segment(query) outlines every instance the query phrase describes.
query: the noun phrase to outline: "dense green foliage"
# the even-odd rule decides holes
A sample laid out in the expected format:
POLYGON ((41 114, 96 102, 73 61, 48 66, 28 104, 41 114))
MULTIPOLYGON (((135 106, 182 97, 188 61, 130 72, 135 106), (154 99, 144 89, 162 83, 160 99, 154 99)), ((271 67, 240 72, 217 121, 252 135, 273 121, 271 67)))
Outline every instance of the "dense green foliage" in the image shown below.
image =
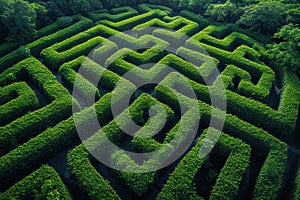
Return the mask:
POLYGON ((160 5, 147 4, 156 0, 145 0, 143 4, 129 7, 137 1, 59 0, 51 1, 33 0, 29 1, 11 0, 2 3, 0 18, 5 25, 2 29, 9 32, 8 39, 18 40, 13 43, 3 43, 0 48, 0 199, 65 199, 78 198, 68 194, 67 187, 73 195, 79 193, 83 199, 120 199, 124 198, 133 199, 243 199, 246 195, 255 200, 267 200, 282 199, 286 190, 295 200, 299 198, 300 184, 300 172, 288 172, 297 165, 290 162, 287 138, 292 137, 299 111, 300 93, 299 71, 300 62, 299 58, 300 30, 297 20, 298 10, 296 2, 242 1, 169 0, 160 5), (22 10, 22 18, 26 18, 29 10, 38 21, 32 24, 31 18, 24 20, 20 32, 8 26, 5 20, 16 20, 13 11, 7 9, 15 6, 22 10), (126 150, 137 153, 146 153, 159 150, 158 154, 139 162, 126 154, 126 150), (110 169, 94 158, 93 153, 107 157, 110 163, 126 171, 110 169), (177 160, 165 168, 153 171, 146 171, 174 156, 177 160), (134 128, 133 135, 128 135, 125 130, 132 125, 131 120, 141 127, 134 128), (214 105, 214 101, 226 100, 226 108, 220 105, 214 105), (107 147, 107 138, 121 149, 107 147), (160 29, 145 34, 146 29, 153 26, 160 29), (154 81, 160 84, 147 84, 137 89, 138 83, 150 83, 154 81), (202 151, 211 148, 211 152, 202 157, 202 151), (118 107, 118 114, 114 117, 112 108, 118 107), (130 98, 129 106, 122 104, 126 98, 130 98), (194 91, 197 99, 193 99, 188 90, 194 91), (93 120, 98 121, 101 128, 93 126, 93 120), (266 41, 262 36, 270 37, 274 33, 274 37, 266 41), (85 130, 86 135, 78 134, 80 130, 85 130), (291 186, 285 182, 291 177, 291 186), (101 76, 99 83, 92 83, 101 76), (265 46, 267 42, 277 42, 265 46), (27 27, 29 32, 22 34, 27 27), (241 28, 250 28, 252 32, 241 28), (189 146, 182 148, 189 141, 189 146), (260 38, 265 44, 258 42, 260 38), (183 78, 188 84, 182 83, 183 78))
POLYGON ((0 193, 0 199, 6 200, 13 199, 34 199, 39 200, 48 199, 46 200, 55 199, 59 199, 70 200, 71 197, 66 187, 63 183, 59 176, 53 168, 49 166, 45 165, 40 168, 31 174, 20 181, 4 193, 0 193))
POLYGON ((36 24, 37 16, 35 11, 27 1, 19 0, 11 0, 7 1, 5 0, 1 0, 0 3, 0 18, 5 27, 9 30, 9 37, 6 39, 10 41, 12 40, 17 41, 23 41, 28 39, 36 34, 36 24))
POLYGON ((268 45, 268 49, 269 47, 268 53, 273 61, 274 59, 274 64, 282 68, 288 69, 296 72, 297 71, 300 75, 300 29, 299 27, 292 24, 288 24, 288 25, 283 26, 278 32, 274 34, 274 38, 278 40, 278 44, 272 44, 268 45))

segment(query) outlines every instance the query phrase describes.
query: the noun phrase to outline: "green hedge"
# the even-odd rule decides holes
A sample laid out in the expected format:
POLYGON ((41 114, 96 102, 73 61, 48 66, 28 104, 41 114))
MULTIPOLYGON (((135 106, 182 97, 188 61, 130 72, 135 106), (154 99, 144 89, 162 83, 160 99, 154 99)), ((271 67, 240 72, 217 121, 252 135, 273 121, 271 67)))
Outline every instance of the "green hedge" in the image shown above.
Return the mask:
MULTIPOLYGON (((69 163, 72 167, 72 171, 76 176, 80 183, 88 193, 92 196, 95 194, 99 194, 101 190, 95 186, 100 185, 92 179, 95 178, 86 178, 86 173, 80 169, 88 164, 76 162, 75 156, 76 152, 81 151, 84 158, 85 162, 89 162, 87 153, 84 147, 93 152, 94 153, 105 151, 105 138, 107 137, 115 143, 120 143, 124 135, 119 127, 126 127, 129 122, 127 117, 129 113, 133 121, 140 125, 144 125, 144 128, 140 129, 136 134, 148 134, 153 131, 152 127, 151 125, 151 130, 146 131, 147 123, 149 126, 149 121, 145 122, 143 115, 151 106, 161 104, 166 111, 167 117, 167 121, 171 120, 173 113, 168 107, 160 103, 148 94, 142 94, 129 108, 90 138, 83 144, 75 148, 69 155, 69 163), (93 182, 96 184, 91 185, 89 184, 93 182), (84 149, 86 153, 82 153, 84 149)), ((155 180, 155 172, 152 172, 144 174, 135 174, 123 172, 117 172, 118 176, 127 186, 140 195, 146 192, 149 185, 153 184, 155 180)), ((138 165, 121 151, 112 152, 112 162, 121 167, 125 167, 136 166, 138 169, 138 165)), ((99 175, 94 169, 88 177, 99 177, 99 175)), ((154 121, 150 124, 158 122, 160 116, 159 114, 152 118, 154 121)), ((154 157, 147 162, 157 162, 154 157)), ((149 147, 145 145, 144 149, 149 149, 149 147)), ((144 167, 150 167, 146 163, 144 167)), ((102 183, 101 179, 99 179, 99 183, 102 183)))
MULTIPOLYGON (((44 110, 44 112, 37 115, 28 116, 20 118, 20 121, 16 122, 16 126, 11 126, 11 129, 15 127, 16 131, 12 134, 17 134, 21 128, 25 130, 18 135, 10 136, 13 139, 29 135, 30 141, 18 146, 15 142, 12 144, 19 147, 11 151, 0 158, 0 179, 4 180, 15 174, 17 174, 29 168, 33 165, 41 163, 63 150, 72 146, 78 139, 74 118, 76 121, 76 125, 80 127, 86 127, 86 130, 89 130, 89 123, 95 111, 93 107, 77 113, 76 118, 72 117, 66 120, 59 119, 60 123, 44 131, 34 138, 29 134, 35 133, 36 128, 38 127, 42 129, 44 126, 43 122, 37 127, 32 124, 37 120, 45 120, 40 118, 49 114, 49 110, 44 110), (25 135, 21 135, 25 132, 25 135)), ((126 95, 130 94, 130 91, 136 88, 129 82, 123 79, 123 82, 110 93, 103 96, 100 100, 96 102, 95 106, 97 117, 102 127, 105 125, 112 119, 111 109, 111 105, 118 105, 126 95), (112 94, 115 94, 114 101, 111 103, 112 94)), ((72 109, 70 102, 60 94, 61 101, 53 101, 57 104, 51 104, 47 107, 54 106, 59 106, 67 104, 66 109, 72 109)), ((26 62, 31 62, 36 64, 34 66, 37 71, 44 68, 36 68, 38 61, 30 57, 30 60, 26 60, 20 63, 19 67, 26 62)), ((58 85, 53 87, 53 83, 50 81, 46 81, 46 83, 51 83, 51 88, 59 94, 60 92, 56 89, 63 86, 58 85)), ((58 108, 51 108, 51 112, 55 111, 68 114, 68 111, 58 108)), ((111 88, 114 83, 110 82, 106 84, 111 88)), ((4 131, 9 129, 5 127, 1 127, 4 131)), ((49 122, 46 121, 45 125, 49 126, 49 122)), ((54 115, 53 118, 58 119, 57 115, 54 115)), ((106 71, 107 75, 111 75, 112 74, 106 71)), ((3 147, 7 148, 7 144, 3 147)))
MULTIPOLYGON (((166 49, 167 44, 165 44, 157 40, 157 45, 155 45, 142 53, 137 52, 126 48, 119 51, 108 59, 106 63, 109 67, 109 69, 121 75, 122 75, 130 71, 133 76, 137 78, 132 80, 143 80, 146 82, 148 82, 158 78, 162 79, 162 74, 166 75, 169 71, 170 67, 187 77, 195 81, 200 83, 204 83, 204 78, 207 78, 216 68, 216 63, 217 61, 208 57, 203 54, 184 48, 180 48, 177 52, 178 55, 188 59, 191 58, 195 64, 199 64, 199 67, 192 64, 173 54, 169 54, 163 57, 165 54, 163 50, 166 49), (143 70, 137 66, 141 65, 145 63, 158 63, 154 65, 154 66, 147 70, 143 70), (159 58, 164 57, 161 59, 159 58)), ((143 41, 151 40, 156 42, 151 36, 142 36, 140 39, 143 41)))
MULTIPOLYGON (((300 199, 300 168, 298 168, 295 179, 295 182, 293 188, 293 194, 292 199, 295 200, 296 200, 300 199)), ((299 167, 299 164, 298 165, 299 167)))
MULTIPOLYGON (((190 11, 186 10, 182 10, 180 13, 180 15, 186 18, 196 22, 200 25, 201 29, 203 29, 209 25, 224 26, 224 23, 220 23, 213 21, 209 20, 209 19, 204 17, 200 15, 198 15, 190 11)), ((240 28, 235 25, 231 24, 226 24, 226 26, 232 30, 232 31, 241 33, 250 37, 260 42, 260 43, 267 44, 271 42, 269 38, 263 35, 251 32, 251 31, 240 28)))
POLYGON ((245 35, 237 32, 232 32, 232 30, 226 26, 220 26, 210 25, 197 34, 194 38, 196 40, 209 45, 229 51, 231 51, 235 50, 238 46, 242 45, 246 45, 250 47, 254 45, 262 46, 260 44, 260 43, 245 35))
POLYGON ((0 125, 4 125, 22 116, 28 112, 33 111, 39 108, 40 107, 39 103, 39 99, 36 97, 35 93, 27 84, 23 82, 18 82, 20 83, 14 83, 11 85, 4 87, 0 87, 0 98, 1 100, 5 99, 1 97, 6 97, 8 101, 3 105, 2 106, 0 102, 0 125), (12 95, 16 95, 13 97, 9 98, 12 95))
MULTIPOLYGON (((276 199, 277 192, 280 190, 285 170, 285 164, 287 160, 287 145, 265 131, 238 118, 227 113, 223 132, 229 134, 234 137, 239 138, 246 142, 257 152, 266 159, 258 178, 256 181, 255 191, 253 194, 255 199, 276 199)), ((200 103, 199 107, 201 116, 201 122, 208 124, 211 118, 212 117, 218 122, 221 123, 225 114, 223 111, 216 109, 212 109, 211 106, 205 103, 200 103), (210 116, 213 112, 214 116, 210 116)), ((176 95, 167 88, 159 84, 156 89, 156 96, 159 100, 168 105, 172 105, 170 102, 174 102, 176 95)), ((176 82, 175 74, 170 74, 164 81, 162 84, 167 85, 176 82)), ((174 110, 177 105, 170 106, 174 110)))
POLYGON ((38 200, 47 199, 57 199, 70 200, 72 199, 66 187, 63 183, 59 176, 53 168, 49 166, 45 165, 40 168, 31 174, 20 181, 3 193, 0 193, 0 199, 6 200, 17 199, 34 199, 38 200))
POLYGON ((91 27, 92 27, 93 23, 92 20, 86 18, 81 16, 82 15, 77 15, 73 17, 74 24, 72 24, 72 25, 47 36, 45 36, 25 46, 31 50, 31 54, 35 56, 35 57, 39 57, 42 50, 58 42, 60 42, 74 35, 91 27))
POLYGON ((0 58, 13 51, 17 49, 20 45, 19 43, 15 42, 6 42, 0 45, 0 58))
POLYGON ((94 200, 103 199, 113 199, 111 200, 118 199, 116 200, 121 199, 118 195, 113 189, 110 185, 110 183, 100 175, 92 165, 89 159, 89 154, 85 148, 83 147, 85 146, 80 145, 71 151, 68 155, 68 164, 71 168, 72 172, 76 177, 78 182, 79 182, 81 187, 86 191, 91 199, 96 199, 94 200))
POLYGON ((0 73, 4 71, 12 66, 17 63, 24 59, 29 57, 30 55, 30 50, 27 48, 23 46, 22 46, 17 49, 18 50, 13 51, 10 53, 0 58, 0 73))
POLYGON ((169 15, 173 13, 173 10, 171 8, 164 6, 160 5, 148 4, 139 4, 138 7, 138 11, 142 13, 152 11, 150 10, 157 9, 161 10, 165 12, 169 15))
POLYGON ((198 32, 199 30, 199 25, 196 23, 185 18, 176 16, 177 17, 173 17, 165 16, 163 19, 163 20, 157 18, 151 19, 151 20, 144 23, 138 25, 133 28, 133 30, 135 30, 138 32, 140 32, 149 27, 159 27, 173 30, 177 32, 182 34, 182 36, 188 35, 192 35, 198 32))
MULTIPOLYGON (((284 90, 281 96, 280 105, 277 111, 276 111, 262 103, 228 92, 228 112, 239 116, 243 119, 254 124, 264 128, 272 133, 280 135, 288 135, 294 128, 296 119, 297 105, 299 95, 295 88, 299 87, 299 83, 294 75, 290 73, 284 76, 284 90)), ((237 51, 232 53, 201 43, 201 44, 211 55, 221 59, 219 60, 224 63, 233 64, 251 73, 251 75, 260 78, 258 85, 262 85, 266 88, 271 88, 272 84, 275 79, 275 75, 273 71, 266 66, 249 60, 239 56, 237 51)), ((196 46, 200 44, 193 44, 188 42, 188 46, 196 46)))
POLYGON ((44 60, 47 66, 52 69, 58 70, 60 66, 64 63, 83 55, 87 55, 93 51, 97 46, 98 51, 102 50, 102 54, 107 53, 105 52, 111 53, 116 50, 116 45, 112 42, 106 41, 106 39, 97 35, 101 34, 103 26, 95 26, 95 27, 80 33, 74 36, 52 46, 42 51, 41 56, 44 60), (102 47, 98 47, 101 43, 102 47))
POLYGON ((154 18, 161 18, 167 15, 166 13, 160 10, 152 10, 146 13, 142 14, 133 17, 117 22, 113 22, 106 20, 102 20, 96 23, 97 24, 102 24, 109 27, 113 28, 119 31, 123 31, 130 30, 134 27, 139 24, 144 23, 154 18))
POLYGON ((269 95, 270 91, 270 88, 266 88, 265 86, 266 86, 265 82, 272 82, 273 78, 270 74, 265 73, 263 74, 264 78, 262 78, 255 86, 251 81, 251 76, 248 72, 241 69, 233 65, 228 65, 218 78, 223 80, 224 81, 224 85, 226 85, 226 88, 231 89, 233 88, 233 82, 231 82, 235 79, 238 79, 239 81, 236 92, 241 95, 244 96, 257 100, 266 100, 269 95))
MULTIPOLYGON (((212 73, 213 74, 217 69, 218 64, 219 66, 219 61, 216 59, 209 56, 204 53, 196 51, 191 50, 184 47, 181 47, 177 50, 176 54, 181 57, 188 61, 190 63, 198 67, 197 69, 201 76, 203 80, 208 80, 208 79, 212 73)), ((197 81, 199 83, 204 83, 203 81, 201 82, 200 80, 200 82, 195 79, 191 78, 191 76, 186 76, 193 80, 197 81)), ((184 62, 184 65, 187 65, 187 62, 184 62)))
POLYGON ((19 118, 3 127, 0 127, 0 153, 6 152, 16 147, 31 138, 35 136, 50 126, 52 126, 72 115, 72 97, 66 89, 57 81, 55 76, 42 64, 35 58, 31 57, 19 63, 5 71, 0 76, 0 86, 9 85, 17 81, 26 77, 25 81, 31 81, 45 96, 49 100, 50 104, 38 110, 29 113, 19 118))
POLYGON ((116 22, 130 18, 134 16, 138 15, 138 12, 134 9, 130 7, 126 6, 127 7, 122 7, 114 8, 109 11, 105 10, 94 11, 87 14, 87 16, 93 20, 95 22, 99 21, 100 20, 106 20, 114 22, 116 22))
POLYGON ((208 159, 209 155, 205 156, 204 158, 200 158, 199 154, 202 148, 211 147, 214 145, 214 141, 219 137, 213 151, 217 151, 219 156, 228 157, 226 162, 219 175, 215 184, 212 189, 210 199, 233 199, 237 197, 239 189, 238 187, 242 180, 243 176, 248 168, 251 148, 240 140, 233 138, 210 127, 208 130, 204 131, 197 143, 180 162, 171 175, 156 199, 202 199, 196 193, 196 188, 193 182, 196 174, 206 160, 208 159))
POLYGON ((211 24, 208 20, 201 16, 197 15, 196 14, 192 12, 187 10, 184 10, 180 12, 180 16, 182 16, 188 19, 198 23, 200 27, 200 29, 203 29, 211 24))
MULTIPOLYGON (((199 42, 197 34, 190 39, 186 42, 187 49, 188 48, 189 48, 193 50, 200 50, 200 51, 204 49, 213 57, 217 58, 221 63, 226 64, 232 64, 237 66, 250 72, 252 76, 256 79, 260 79, 263 73, 268 73, 274 76, 275 76, 274 72, 267 66, 261 63, 257 63, 255 59, 255 61, 249 60, 250 59, 244 57, 245 55, 245 51, 246 47, 241 48, 237 48, 234 52, 229 52, 212 46, 201 42, 199 42)), ((269 83, 270 85, 273 83, 269 83)))
POLYGON ((82 56, 80 57, 63 65, 62 65, 59 71, 62 77, 62 81, 66 84, 68 88, 73 89, 76 77, 77 79, 76 85, 78 93, 82 96, 86 98, 90 98, 96 95, 96 100, 100 98, 100 93, 98 89, 89 81, 101 78, 99 82, 99 86, 106 90, 110 92, 114 90, 117 83, 121 80, 119 76, 111 71, 107 70, 98 64, 86 57, 82 56), (89 78, 87 79, 77 74, 79 68, 85 72, 85 76, 89 78))

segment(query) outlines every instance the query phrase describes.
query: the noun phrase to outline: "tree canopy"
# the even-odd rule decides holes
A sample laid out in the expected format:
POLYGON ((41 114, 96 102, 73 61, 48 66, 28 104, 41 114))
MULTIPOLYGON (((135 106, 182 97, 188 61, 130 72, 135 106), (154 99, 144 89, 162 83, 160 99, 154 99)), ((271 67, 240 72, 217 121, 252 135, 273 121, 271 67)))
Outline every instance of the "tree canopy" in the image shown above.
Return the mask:
POLYGON ((288 24, 288 25, 283 26, 278 32, 274 34, 274 38, 280 41, 277 43, 268 45, 268 52, 270 56, 275 62, 280 67, 290 70, 298 72, 300 75, 300 28, 292 24, 288 24))
POLYGON ((261 2, 257 4, 251 5, 244 8, 245 10, 244 14, 240 18, 237 23, 243 27, 249 28, 250 30, 265 34, 272 34, 276 32, 278 28, 285 24, 286 20, 287 13, 286 8, 284 4, 276 1, 261 2))
POLYGON ((15 40, 19 41, 23 41, 35 35, 36 31, 36 27, 37 15, 35 11, 32 7, 29 2, 21 0, 8 0, 10 1, 1 0, 0 3, 0 12, 1 10, 0 18, 5 27, 9 30, 9 37, 6 39, 9 41, 15 40))

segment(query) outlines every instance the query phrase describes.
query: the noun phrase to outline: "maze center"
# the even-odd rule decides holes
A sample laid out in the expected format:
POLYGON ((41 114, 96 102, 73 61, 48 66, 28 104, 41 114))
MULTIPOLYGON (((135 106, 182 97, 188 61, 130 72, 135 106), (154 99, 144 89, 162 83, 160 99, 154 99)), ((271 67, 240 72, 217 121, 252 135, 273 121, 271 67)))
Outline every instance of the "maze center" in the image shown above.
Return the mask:
POLYGON ((191 12, 185 10, 178 14, 164 6, 141 4, 135 7, 125 7, 91 12, 86 16, 76 15, 72 17, 72 23, 62 29, 56 22, 38 31, 38 36, 34 41, 21 47, 4 50, 0 48, 0 199, 195 199, 296 199, 300 192, 300 169, 295 160, 300 151, 299 124, 300 81, 296 74, 278 69, 268 63, 261 51, 264 47, 258 41, 229 27, 213 24, 191 12))

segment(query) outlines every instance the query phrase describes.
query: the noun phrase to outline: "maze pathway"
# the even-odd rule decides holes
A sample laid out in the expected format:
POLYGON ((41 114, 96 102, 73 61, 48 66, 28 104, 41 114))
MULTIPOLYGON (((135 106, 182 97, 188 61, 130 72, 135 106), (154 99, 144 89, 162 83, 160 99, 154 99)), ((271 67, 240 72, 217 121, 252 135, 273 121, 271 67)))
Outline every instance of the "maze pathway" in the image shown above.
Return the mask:
POLYGON ((71 23, 63 27, 56 22, 40 30, 37 38, 28 44, 1 44, 0 52, 0 199, 271 199, 299 199, 300 187, 300 162, 296 142, 289 142, 296 139, 299 122, 300 83, 296 74, 284 72, 269 65, 259 50, 264 47, 256 40, 229 27, 212 24, 187 10, 177 14, 170 9, 159 5, 142 4, 135 7, 123 7, 110 10, 99 10, 83 16, 79 15, 73 16, 71 23), (125 154, 125 150, 142 154, 160 150, 158 154, 140 162, 125 154), (155 171, 146 171, 159 162, 159 157, 176 158, 171 164, 155 171), (95 152, 124 171, 112 169, 94 157, 95 152), (123 132, 133 121, 141 127, 133 130, 133 136, 123 132), (218 106, 212 102, 211 96, 219 100, 226 98, 226 107, 218 106), (187 142, 192 143, 177 156, 176 150, 187 142), (213 149, 207 155, 201 156, 202 148, 213 149), (109 148, 107 139, 121 148, 109 148), (130 99, 128 108, 122 106, 126 99, 130 99), (129 173, 142 168, 147 172, 129 173), (190 87, 181 84, 182 76, 190 87), (192 88, 196 99, 187 93, 192 88), (72 95, 74 84, 78 96, 72 95), (78 134, 79 130, 87 132, 84 136, 78 134), (112 107, 119 107, 116 116, 112 107), (99 123, 99 127, 92 126, 95 120, 99 123), (218 89, 223 81, 224 90, 218 89), (101 76, 98 84, 94 81, 101 76), (216 124, 210 125, 212 118, 216 124), (218 128, 223 121, 223 129, 218 128), (167 122, 160 121, 164 116, 167 122), (196 130, 196 135, 190 134, 196 130))

